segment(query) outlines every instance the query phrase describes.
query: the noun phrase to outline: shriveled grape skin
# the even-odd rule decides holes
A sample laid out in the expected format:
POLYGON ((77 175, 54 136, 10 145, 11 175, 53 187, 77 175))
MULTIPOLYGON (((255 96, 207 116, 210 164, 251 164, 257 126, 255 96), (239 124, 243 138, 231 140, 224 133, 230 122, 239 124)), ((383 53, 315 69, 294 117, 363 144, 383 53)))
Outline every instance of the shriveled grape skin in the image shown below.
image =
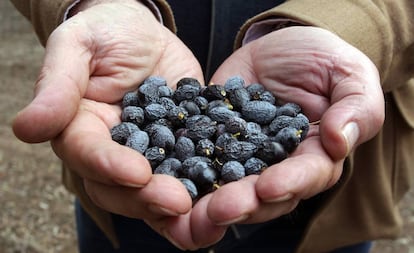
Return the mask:
POLYGON ((216 131, 216 122, 212 121, 208 116, 204 115, 195 115, 193 116, 188 118, 186 122, 187 136, 193 140, 194 141, 198 141, 202 139, 208 139, 212 137, 215 133, 216 131))
POLYGON ((139 130, 134 132, 127 138, 125 145, 141 153, 142 155, 145 152, 149 145, 150 140, 148 134, 144 131, 139 130))
POLYGON ((244 79, 240 76, 234 76, 227 79, 224 85, 224 88, 226 92, 230 92, 235 90, 244 88, 245 84, 245 83, 244 79))
POLYGON ((150 138, 151 147, 152 146, 157 146, 163 148, 168 151, 172 150, 174 148, 175 142, 175 137, 172 131, 167 127, 163 125, 155 124, 150 124, 146 129, 150 138))
POLYGON ((243 165, 240 162, 236 161, 229 161, 223 164, 221 171, 221 178, 225 184, 233 181, 237 181, 245 177, 245 169, 243 165))
POLYGON ((247 121, 251 121, 256 122, 260 124, 268 124, 275 118, 277 107, 268 102, 264 101, 258 101, 260 100, 257 101, 250 101, 245 104, 242 109, 242 115, 247 121))
POLYGON ((194 200, 199 196, 197 188, 194 182, 191 180, 187 178, 178 178, 181 183, 183 183, 183 184, 187 190, 192 200, 194 200))
MULTIPOLYGON (((252 174, 258 175, 268 166, 286 159, 289 155, 306 136, 309 129, 309 121, 301 111, 300 105, 290 103, 281 105, 275 96, 258 83, 246 86, 241 76, 230 77, 223 85, 213 84, 203 87, 195 78, 183 78, 174 85, 167 86, 166 80, 161 77, 154 76, 146 79, 137 90, 126 93, 121 105, 123 109, 128 106, 135 106, 145 111, 141 124, 137 121, 131 124, 117 126, 110 130, 113 140, 128 146, 138 146, 144 144, 147 148, 135 148, 142 151, 150 163, 155 174, 160 173, 174 176, 183 182, 193 200, 194 200, 215 189, 218 184, 231 182, 252 174), (142 134, 140 128, 148 135, 149 141, 148 147, 145 141, 134 143, 130 141, 126 144, 128 137, 142 134), (297 130, 287 131, 285 127, 292 127, 297 130), (166 115, 160 112, 167 111, 166 115), (175 90, 169 88, 175 86, 175 90)), ((135 115, 120 118, 125 124, 127 120, 134 122, 135 115)))
POLYGON ((112 127, 110 131, 112 139, 122 145, 124 145, 129 136, 134 132, 140 130, 138 126, 136 124, 129 122, 121 122, 121 123, 112 127))
POLYGON ((174 148, 176 156, 180 161, 183 161, 187 159, 188 158, 195 156, 195 145, 193 141, 191 139, 184 136, 182 136, 177 139, 177 140, 174 148))
POLYGON ((246 176, 251 175, 260 175, 264 169, 266 169, 268 166, 265 162, 260 159, 256 157, 250 157, 244 164, 245 174, 246 176))
POLYGON ((165 151, 163 148, 155 146, 154 146, 147 149, 144 154, 146 159, 150 162, 151 166, 153 169, 157 167, 165 158, 165 151))
POLYGON ((124 107, 121 114, 121 121, 126 122, 130 122, 140 126, 144 123, 145 119, 145 115, 144 110, 141 108, 142 107, 129 105, 129 106, 124 107))

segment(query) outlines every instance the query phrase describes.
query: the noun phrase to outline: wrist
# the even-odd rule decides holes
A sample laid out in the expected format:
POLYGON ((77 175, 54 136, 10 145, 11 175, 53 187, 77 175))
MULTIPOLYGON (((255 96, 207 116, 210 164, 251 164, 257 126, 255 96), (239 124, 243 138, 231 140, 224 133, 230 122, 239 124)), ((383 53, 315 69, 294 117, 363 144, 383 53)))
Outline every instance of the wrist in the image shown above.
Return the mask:
POLYGON ((247 30, 242 40, 242 45, 247 44, 247 43, 263 36, 271 32, 292 26, 307 26, 306 24, 287 18, 268 18, 270 19, 263 20, 252 24, 247 30))
POLYGON ((139 6, 145 6, 138 0, 81 0, 79 1, 74 3, 74 4, 67 14, 67 18, 69 18, 73 16, 79 12, 83 11, 93 6, 101 4, 110 3, 114 3, 127 4, 139 6))

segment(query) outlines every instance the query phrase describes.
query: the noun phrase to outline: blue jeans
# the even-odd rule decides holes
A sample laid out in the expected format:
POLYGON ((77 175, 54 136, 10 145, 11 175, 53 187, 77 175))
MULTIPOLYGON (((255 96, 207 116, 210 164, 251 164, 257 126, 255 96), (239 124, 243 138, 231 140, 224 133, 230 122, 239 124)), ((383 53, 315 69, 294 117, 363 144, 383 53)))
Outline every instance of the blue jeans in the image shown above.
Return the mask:
MULTIPOLYGON (((79 250, 80 253, 134 253, 138 252, 142 253, 147 252, 155 253, 159 252, 174 253, 184 252, 178 249, 167 240, 154 231, 141 220, 129 218, 117 215, 113 215, 113 219, 114 227, 120 243, 120 249, 114 249, 110 242, 76 200, 75 205, 79 250)), ((291 219, 278 219, 263 224, 253 225, 239 225, 234 227, 228 231, 222 240, 211 248, 193 251, 199 253, 206 253, 213 249, 215 253, 242 253, 247 252, 268 253, 266 252, 290 253, 294 252, 295 248, 299 241, 303 232, 303 226, 299 222, 295 222, 291 219)), ((362 243, 350 246, 333 251, 332 253, 368 253, 371 247, 371 242, 364 242, 362 243)))

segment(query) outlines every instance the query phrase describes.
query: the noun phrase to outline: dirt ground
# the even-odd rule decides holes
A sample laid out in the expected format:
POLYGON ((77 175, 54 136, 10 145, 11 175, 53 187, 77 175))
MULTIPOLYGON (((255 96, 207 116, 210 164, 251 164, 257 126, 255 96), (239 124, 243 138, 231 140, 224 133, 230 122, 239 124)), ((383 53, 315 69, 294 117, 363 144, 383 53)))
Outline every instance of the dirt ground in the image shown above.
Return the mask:
MULTIPOLYGON (((2 0, 0 6, 0 170, 0 253, 39 253, 52 252, 69 253, 76 252, 76 238, 72 203, 73 198, 62 186, 60 182, 60 163, 51 150, 48 143, 32 145, 26 144, 16 139, 10 127, 15 114, 31 100, 33 84, 36 78, 42 58, 43 49, 39 44, 28 22, 18 13, 14 10, 9 2, 2 0)), ((414 253, 414 190, 406 196, 401 205, 401 211, 404 223, 404 231, 398 239, 380 241, 375 244, 372 253, 414 253)))

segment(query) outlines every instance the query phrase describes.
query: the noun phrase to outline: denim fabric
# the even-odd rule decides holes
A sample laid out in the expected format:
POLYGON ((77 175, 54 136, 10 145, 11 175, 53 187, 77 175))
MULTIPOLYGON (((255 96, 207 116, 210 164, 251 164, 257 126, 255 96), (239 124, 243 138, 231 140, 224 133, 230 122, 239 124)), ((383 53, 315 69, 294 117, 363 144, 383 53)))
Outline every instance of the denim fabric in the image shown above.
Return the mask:
MULTIPOLYGON (((184 252, 176 248, 164 238, 155 232, 141 220, 129 218, 117 215, 113 215, 114 228, 120 243, 120 249, 114 249, 110 242, 80 205, 78 200, 75 205, 79 250, 80 253, 143 253, 147 252, 156 253, 180 253, 184 252)), ((196 253, 205 253, 209 252, 220 253, 247 253, 251 252, 260 253, 274 252, 283 253, 292 253, 300 239, 303 228, 287 215, 284 219, 280 219, 265 223, 256 225, 242 225, 236 226, 236 230, 230 228, 222 240, 211 248, 194 251, 196 253)), ((331 253, 368 253, 371 246, 371 242, 363 242, 363 243, 342 248, 331 253)))

